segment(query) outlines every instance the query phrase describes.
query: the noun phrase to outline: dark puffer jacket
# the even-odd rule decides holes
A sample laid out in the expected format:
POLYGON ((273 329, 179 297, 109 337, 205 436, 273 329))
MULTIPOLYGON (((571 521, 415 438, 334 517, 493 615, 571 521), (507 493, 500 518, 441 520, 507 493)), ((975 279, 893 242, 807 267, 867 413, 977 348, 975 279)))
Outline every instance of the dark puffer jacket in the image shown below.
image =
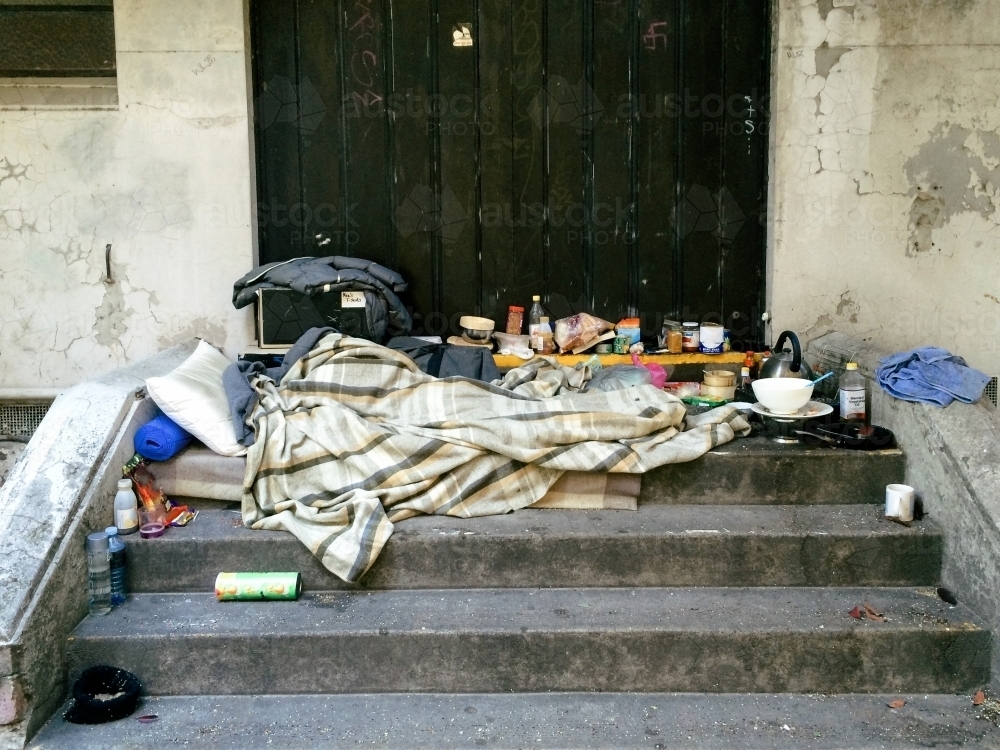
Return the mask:
POLYGON ((387 334, 394 336, 408 334, 412 327, 412 319, 397 295, 406 289, 406 283, 400 274, 373 262, 358 258, 329 256, 324 258, 306 257, 264 265, 245 275, 234 284, 233 304, 238 309, 252 304, 256 299, 258 289, 285 288, 311 296, 327 292, 368 291, 376 295, 378 304, 366 306, 368 328, 379 342, 387 334))

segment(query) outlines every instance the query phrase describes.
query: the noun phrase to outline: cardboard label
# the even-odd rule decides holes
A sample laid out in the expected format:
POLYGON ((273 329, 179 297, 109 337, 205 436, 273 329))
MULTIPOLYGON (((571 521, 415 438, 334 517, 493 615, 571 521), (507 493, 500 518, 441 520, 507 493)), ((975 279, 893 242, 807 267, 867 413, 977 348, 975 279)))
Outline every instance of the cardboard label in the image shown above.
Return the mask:
POLYGON ((359 291, 343 291, 341 294, 341 308, 365 308, 365 300, 364 293, 359 291))

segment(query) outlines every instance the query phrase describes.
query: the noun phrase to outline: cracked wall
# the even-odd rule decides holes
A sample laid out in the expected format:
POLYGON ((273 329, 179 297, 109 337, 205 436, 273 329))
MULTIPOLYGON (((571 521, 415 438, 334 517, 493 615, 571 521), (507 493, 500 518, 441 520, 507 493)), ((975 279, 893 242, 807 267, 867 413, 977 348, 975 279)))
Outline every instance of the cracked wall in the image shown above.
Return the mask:
POLYGON ((253 266, 251 145, 249 132, 244 10, 242 0, 219 0, 207 5, 187 1, 115 0, 119 110, 0 110, 0 300, 0 396, 6 388, 63 387, 146 356, 189 336, 201 336, 233 354, 251 341, 253 324, 248 312, 232 309, 232 283, 253 266), (112 281, 106 280, 105 247, 111 243, 112 281))
POLYGON ((989 374, 1000 374, 1000 77, 1000 4, 992 0, 780 0, 774 62, 772 202, 772 238, 768 291, 775 333, 791 328, 811 339, 833 330, 858 336, 890 351, 929 343, 948 348, 989 374))

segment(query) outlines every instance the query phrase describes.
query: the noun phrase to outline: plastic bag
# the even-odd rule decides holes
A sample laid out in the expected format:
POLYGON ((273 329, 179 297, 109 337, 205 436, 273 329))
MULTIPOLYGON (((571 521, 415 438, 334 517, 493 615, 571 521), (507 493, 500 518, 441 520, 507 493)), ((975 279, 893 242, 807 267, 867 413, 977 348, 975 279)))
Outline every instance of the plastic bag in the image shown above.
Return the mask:
POLYGON ((590 315, 586 313, 581 313, 556 321, 554 338, 561 351, 568 351, 583 345, 589 342, 606 331, 613 329, 613 324, 605 320, 590 315))
POLYGON ((608 392, 643 385, 651 384, 652 380, 651 374, 645 367, 629 365, 616 365, 600 369, 584 387, 584 391, 601 391, 608 392))

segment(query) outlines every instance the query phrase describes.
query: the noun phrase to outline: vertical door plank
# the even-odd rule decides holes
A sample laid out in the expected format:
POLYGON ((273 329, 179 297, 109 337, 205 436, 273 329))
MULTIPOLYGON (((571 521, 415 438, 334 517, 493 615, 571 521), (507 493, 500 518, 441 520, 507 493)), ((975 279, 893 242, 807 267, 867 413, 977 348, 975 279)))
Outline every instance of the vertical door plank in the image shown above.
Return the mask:
POLYGON ((604 108, 599 117, 595 116, 593 138, 594 178, 593 205, 588 209, 586 230, 593 248, 594 314, 614 322, 626 314, 628 302, 628 258, 632 241, 630 174, 632 123, 629 106, 631 49, 633 42, 629 0, 614 0, 594 4, 594 98, 604 108))
POLYGON ((454 32, 474 23, 475 13, 473 0, 439 0, 438 47, 439 98, 431 105, 437 108, 440 145, 440 226, 438 230, 441 246, 440 263, 441 295, 439 312, 443 317, 437 326, 446 325, 445 335, 459 333, 458 316, 478 313, 480 280, 476 224, 478 213, 478 181, 475 116, 476 86, 476 39, 471 46, 456 46, 454 32))
POLYGON ((755 0, 729 0, 727 9, 726 68, 725 84, 727 105, 725 137, 723 186, 730 197, 724 202, 722 278, 723 309, 734 340, 744 347, 756 348, 764 282, 766 188, 765 165, 766 138, 764 109, 767 105, 768 81, 762 73, 767 70, 768 45, 766 4, 755 0))
POLYGON ((257 44, 254 56, 255 72, 258 84, 254 104, 254 111, 258 157, 258 221, 262 264, 302 256, 301 232, 289 219, 289 209, 300 200, 299 110, 297 84, 298 76, 296 51, 297 31, 297 5, 279 0, 260 0, 256 5, 257 44))
POLYGON ((544 41, 544 0, 526 0, 512 4, 512 24, 511 39, 512 153, 511 157, 513 192, 509 213, 513 228, 513 251, 510 258, 507 293, 511 302, 529 306, 532 294, 544 295, 544 147, 539 110, 542 80, 544 41))
POLYGON ((482 267, 482 314, 495 319, 498 330, 503 330, 508 305, 524 303, 511 294, 510 263, 514 253, 513 228, 507 218, 505 207, 511 205, 513 198, 512 176, 511 57, 511 4, 502 0, 479 0, 478 49, 480 76, 480 131, 482 267))
POLYGON ((429 13, 426 4, 404 0, 395 0, 392 5, 393 28, 392 41, 392 92, 388 101, 394 137, 394 176, 396 201, 390 219, 396 236, 397 250, 395 267, 409 283, 405 301, 413 306, 415 330, 422 331, 422 316, 433 309, 433 265, 432 244, 435 198, 432 187, 430 135, 428 114, 431 74, 429 13))
POLYGON ((578 0, 548 0, 546 73, 545 90, 537 105, 542 109, 538 116, 543 128, 546 152, 547 272, 546 284, 549 311, 558 318, 589 308, 585 280, 589 272, 585 255, 582 222, 568 220, 568 215, 579 219, 585 206, 583 134, 589 123, 583 110, 584 66, 584 14, 590 6, 578 0))
POLYGON ((676 0, 639 0, 639 28, 640 34, 638 96, 631 104, 638 112, 638 281, 637 297, 645 331, 656 330, 663 318, 674 314, 674 231, 671 219, 675 210, 676 150, 677 122, 680 112, 678 105, 676 53, 681 30, 676 25, 676 0))
POLYGON ((391 226, 387 220, 392 210, 385 176, 390 167, 386 150, 386 100, 388 96, 384 71, 386 51, 384 47, 387 20, 380 0, 341 0, 343 9, 342 102, 346 141, 347 187, 344 215, 349 238, 357 241, 344 243, 344 253, 386 264, 392 264, 392 254, 389 250, 391 226))
POLYGON ((301 233, 302 255, 350 254, 348 246, 350 240, 356 240, 357 227, 345 226, 343 182, 344 134, 341 114, 342 97, 340 68, 342 40, 337 0, 299 0, 298 48, 300 60, 296 85, 300 109, 297 127, 301 152, 301 204, 292 217, 301 233))
POLYGON ((685 26, 683 92, 683 121, 684 135, 682 149, 683 174, 681 203, 677 215, 681 238, 683 277, 682 316, 689 320, 701 320, 708 316, 716 322, 721 322, 721 293, 719 279, 720 244, 718 203, 722 168, 722 132, 725 128, 723 78, 725 56, 723 42, 725 0, 706 3, 684 0, 683 18, 685 26))

